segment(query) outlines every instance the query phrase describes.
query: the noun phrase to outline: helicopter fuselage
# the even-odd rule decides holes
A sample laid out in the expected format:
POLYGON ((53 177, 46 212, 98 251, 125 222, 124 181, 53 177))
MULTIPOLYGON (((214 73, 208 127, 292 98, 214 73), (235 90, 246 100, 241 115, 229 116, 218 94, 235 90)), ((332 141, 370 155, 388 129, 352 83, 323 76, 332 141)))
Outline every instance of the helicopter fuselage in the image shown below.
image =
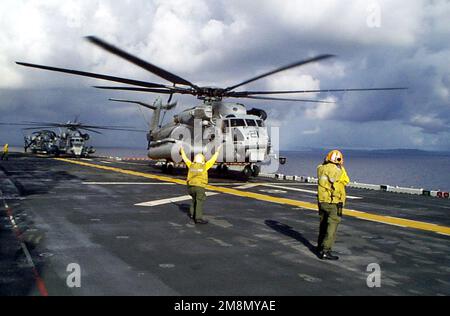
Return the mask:
POLYGON ((267 128, 263 119, 264 115, 258 116, 254 114, 263 112, 248 111, 244 104, 234 103, 227 103, 219 101, 207 101, 200 105, 183 111, 175 116, 172 122, 150 132, 149 137, 150 141, 148 155, 152 159, 178 163, 180 159, 178 152, 181 146, 185 147, 186 152, 192 156, 198 153, 204 153, 207 157, 213 154, 214 146, 224 143, 224 149, 221 156, 219 156, 218 163, 227 164, 240 164, 245 165, 262 162, 267 159, 270 149, 270 141, 267 128))
POLYGON ((95 152, 92 146, 88 146, 86 142, 89 140, 89 135, 81 133, 78 129, 69 129, 61 135, 59 143, 59 151, 62 153, 75 156, 76 157, 85 157, 95 152))

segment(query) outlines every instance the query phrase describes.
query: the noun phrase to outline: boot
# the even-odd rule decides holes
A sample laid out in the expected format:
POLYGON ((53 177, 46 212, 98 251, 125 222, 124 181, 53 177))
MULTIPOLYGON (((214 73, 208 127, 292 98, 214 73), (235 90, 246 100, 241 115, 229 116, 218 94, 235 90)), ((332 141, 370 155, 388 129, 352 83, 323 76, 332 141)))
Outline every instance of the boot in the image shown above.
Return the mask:
POLYGON ((321 251, 319 255, 319 258, 322 260, 338 260, 339 258, 339 257, 332 254, 331 251, 321 251))

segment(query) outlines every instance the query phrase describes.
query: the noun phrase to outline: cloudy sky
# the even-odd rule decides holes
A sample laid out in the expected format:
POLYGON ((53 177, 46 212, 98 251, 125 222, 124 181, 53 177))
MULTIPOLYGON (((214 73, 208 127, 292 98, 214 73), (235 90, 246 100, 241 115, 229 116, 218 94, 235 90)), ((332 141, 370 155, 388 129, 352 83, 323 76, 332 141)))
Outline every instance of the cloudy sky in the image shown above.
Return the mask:
MULTIPOLYGON (((160 0, 1 0, 0 8, 0 122, 41 121, 66 121, 80 115, 81 121, 93 124, 126 125, 145 128, 146 124, 141 112, 136 106, 110 103, 108 97, 128 98, 152 102, 156 96, 151 94, 97 91, 90 86, 105 83, 97 80, 19 67, 13 61, 21 61, 109 74, 143 80, 167 83, 141 69, 88 43, 83 36, 95 35, 136 55, 200 85, 227 86, 276 67, 319 54, 336 54, 336 58, 285 72, 247 85, 242 89, 303 89, 362 88, 408 86, 408 91, 306 94, 299 96, 335 100, 335 104, 317 104, 244 101, 251 107, 256 106, 269 111, 270 124, 281 127, 281 149, 295 149, 307 147, 372 148, 414 148, 434 150, 450 150, 450 27, 450 1, 395 0, 390 1, 332 0, 313 1, 291 0, 160 0)), ((95 138, 95 145, 146 146, 144 134, 112 132, 95 138)), ((0 142, 21 144, 23 135, 20 129, 0 128, 0 142)), ((180 109, 197 104, 195 97, 177 97, 180 109)))

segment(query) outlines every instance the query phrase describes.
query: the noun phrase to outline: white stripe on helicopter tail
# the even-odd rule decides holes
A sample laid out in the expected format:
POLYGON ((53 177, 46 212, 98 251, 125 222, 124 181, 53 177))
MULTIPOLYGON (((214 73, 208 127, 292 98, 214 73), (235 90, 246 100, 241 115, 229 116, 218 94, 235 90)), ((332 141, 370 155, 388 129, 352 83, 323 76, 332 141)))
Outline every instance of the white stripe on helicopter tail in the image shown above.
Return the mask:
MULTIPOLYGON (((163 199, 152 201, 135 204, 135 206, 144 206, 149 207, 156 206, 173 203, 176 202, 191 200, 193 198, 189 195, 185 195, 177 197, 163 199)), ((206 196, 212 196, 217 195, 220 193, 210 192, 206 192, 206 196)))

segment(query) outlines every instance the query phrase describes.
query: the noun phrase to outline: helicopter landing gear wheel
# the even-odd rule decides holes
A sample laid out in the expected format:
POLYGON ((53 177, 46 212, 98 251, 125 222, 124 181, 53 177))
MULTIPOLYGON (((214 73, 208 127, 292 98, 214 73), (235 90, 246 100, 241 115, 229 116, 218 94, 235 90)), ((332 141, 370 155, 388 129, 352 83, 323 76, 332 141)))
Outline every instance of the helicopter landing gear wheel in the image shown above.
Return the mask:
POLYGON ((225 164, 220 164, 217 168, 218 173, 221 174, 227 174, 229 169, 227 165, 225 164))
POLYGON ((261 169, 260 166, 256 165, 253 165, 252 168, 252 176, 254 177, 258 177, 260 173, 261 169))
POLYGON ((173 174, 174 170, 174 165, 171 163, 166 163, 162 165, 162 171, 167 174, 173 174))
POLYGON ((242 172, 244 177, 248 179, 249 178, 252 176, 253 172, 251 165, 246 165, 243 170, 242 172))

